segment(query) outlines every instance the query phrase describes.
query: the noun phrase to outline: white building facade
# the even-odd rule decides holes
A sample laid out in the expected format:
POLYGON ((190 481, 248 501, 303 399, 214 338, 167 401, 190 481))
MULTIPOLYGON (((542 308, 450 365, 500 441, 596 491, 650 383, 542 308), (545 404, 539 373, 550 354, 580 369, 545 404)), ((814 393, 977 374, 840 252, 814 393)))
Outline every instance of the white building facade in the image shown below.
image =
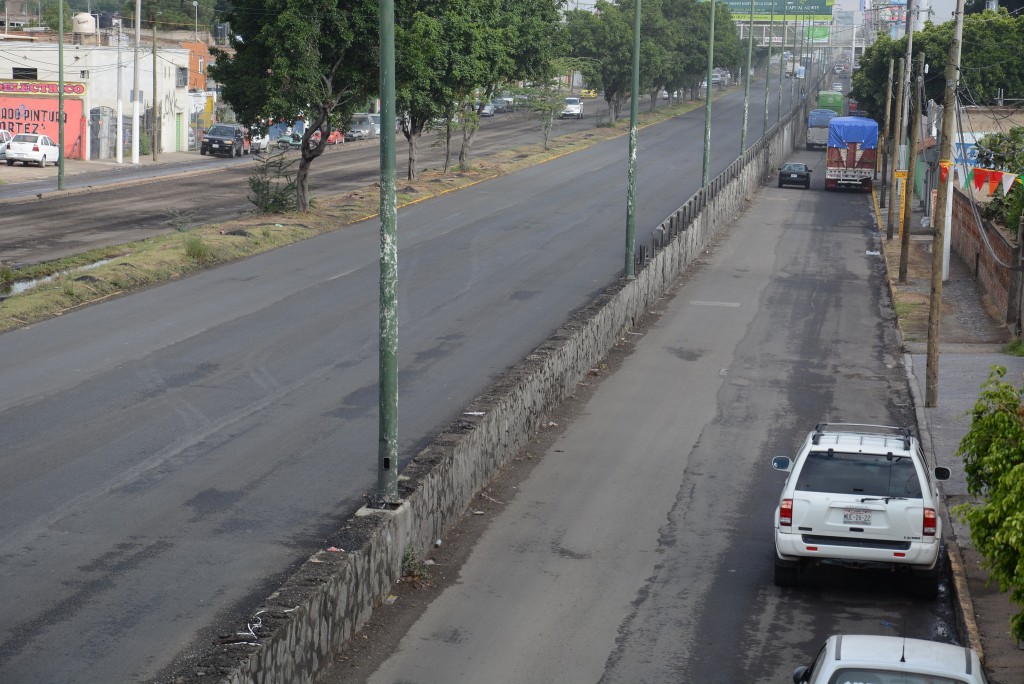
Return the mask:
MULTIPOLYGON (((188 150, 190 101, 189 88, 190 50, 157 44, 154 70, 154 42, 140 41, 137 61, 127 33, 98 34, 88 35, 68 34, 63 51, 63 66, 66 158, 85 159, 116 158, 118 112, 123 121, 122 148, 130 155, 132 132, 132 92, 135 70, 138 68, 140 139, 149 139, 155 116, 158 152, 188 150)), ((14 132, 40 132, 57 141, 59 132, 58 83, 59 45, 51 35, 51 42, 15 40, 0 35, 0 127, 14 132)))

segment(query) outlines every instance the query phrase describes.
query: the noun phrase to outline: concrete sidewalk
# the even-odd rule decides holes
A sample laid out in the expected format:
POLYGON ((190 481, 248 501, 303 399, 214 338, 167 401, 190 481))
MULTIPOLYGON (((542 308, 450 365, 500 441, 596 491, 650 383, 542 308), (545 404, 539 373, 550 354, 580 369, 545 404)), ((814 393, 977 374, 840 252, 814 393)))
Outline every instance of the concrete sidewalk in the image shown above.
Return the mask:
MULTIPOLYGON (((949 524, 946 536, 956 592, 966 631, 965 637, 979 652, 992 681, 1003 684, 1020 681, 1024 668, 1024 649, 1010 634, 1010 618, 1020 611, 996 585, 988 586, 988 574, 981 566, 981 559, 971 542, 969 529, 948 512, 955 506, 969 500, 962 459, 956 454, 961 440, 970 427, 970 414, 992 365, 1007 367, 1006 380, 1017 386, 1024 385, 1024 358, 1007 355, 1001 350, 1012 338, 1010 331, 987 313, 984 294, 966 264, 954 254, 950 260, 950 278, 943 285, 943 311, 940 329, 938 395, 937 406, 926 408, 924 404, 927 356, 926 342, 904 340, 906 370, 924 445, 934 457, 936 464, 950 467, 952 474, 949 481, 942 483, 949 524)), ((912 255, 906 284, 896 284, 897 274, 889 273, 890 286, 895 290, 930 293, 931 228, 921 226, 924 214, 915 198, 910 223, 912 255)), ((898 230, 892 242, 885 242, 887 211, 883 208, 878 219, 886 250, 900 250, 898 230)))

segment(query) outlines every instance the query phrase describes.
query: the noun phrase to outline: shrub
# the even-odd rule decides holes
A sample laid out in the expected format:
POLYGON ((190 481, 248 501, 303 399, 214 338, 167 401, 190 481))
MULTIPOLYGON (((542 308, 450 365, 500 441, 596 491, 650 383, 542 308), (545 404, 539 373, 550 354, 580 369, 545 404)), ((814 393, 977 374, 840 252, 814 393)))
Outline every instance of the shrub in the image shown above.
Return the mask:
POLYGON ((292 169, 297 160, 287 157, 282 153, 262 155, 256 160, 255 168, 248 180, 250 191, 248 198, 255 208, 256 213, 283 213, 297 209, 297 187, 292 169))
POLYGON ((201 235, 195 234, 188 234, 185 238, 185 252, 188 257, 194 261, 201 263, 209 260, 210 256, 209 248, 204 241, 201 235))

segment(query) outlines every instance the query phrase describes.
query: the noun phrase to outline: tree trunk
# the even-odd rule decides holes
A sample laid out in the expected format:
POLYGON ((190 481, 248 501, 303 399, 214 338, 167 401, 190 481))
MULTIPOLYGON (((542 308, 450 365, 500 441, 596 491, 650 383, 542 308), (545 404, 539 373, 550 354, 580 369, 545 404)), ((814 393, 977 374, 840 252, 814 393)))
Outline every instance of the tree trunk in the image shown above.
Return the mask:
POLYGON ((452 127, 452 121, 449 115, 445 127, 445 151, 443 167, 443 174, 447 175, 450 169, 451 151, 452 127))
POLYGON ((296 175, 297 210, 301 212, 308 211, 309 207, 308 186, 308 173, 311 160, 306 158, 304 154, 299 163, 296 175))
POLYGON ((616 120, 615 111, 614 105, 612 100, 606 100, 608 107, 609 121, 609 125, 614 126, 616 120))
POLYGON ((469 126, 464 129, 463 134, 463 140, 459 155, 459 167, 461 171, 468 171, 468 160, 471 149, 478 127, 476 126, 469 126))
POLYGON ((417 152, 416 145, 419 134, 413 131, 403 131, 408 143, 408 153, 407 180, 416 180, 417 152))
POLYGON ((660 92, 660 88, 652 92, 650 96, 651 104, 650 102, 650 107, 649 111, 654 113, 656 106, 658 93, 660 92))

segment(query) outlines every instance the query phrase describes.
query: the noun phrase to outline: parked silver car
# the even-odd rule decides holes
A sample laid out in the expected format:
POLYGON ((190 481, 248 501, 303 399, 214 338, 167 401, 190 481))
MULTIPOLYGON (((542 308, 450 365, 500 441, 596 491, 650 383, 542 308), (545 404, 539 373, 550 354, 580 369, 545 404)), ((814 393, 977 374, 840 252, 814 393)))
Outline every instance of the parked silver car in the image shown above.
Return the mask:
POLYGON ((371 139, 377 137, 379 129, 379 123, 375 124, 369 113, 357 113, 352 116, 346 129, 344 137, 346 142, 351 141, 371 139))

